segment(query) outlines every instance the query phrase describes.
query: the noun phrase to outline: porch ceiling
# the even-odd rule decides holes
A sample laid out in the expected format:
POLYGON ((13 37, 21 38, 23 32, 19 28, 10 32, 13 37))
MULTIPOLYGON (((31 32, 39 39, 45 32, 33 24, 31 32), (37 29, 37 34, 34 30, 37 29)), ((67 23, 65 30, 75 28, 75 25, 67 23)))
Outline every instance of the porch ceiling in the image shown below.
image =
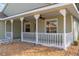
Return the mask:
POLYGON ((42 14, 44 16, 42 17, 47 17, 51 15, 56 16, 54 15, 59 15, 60 13, 59 12, 55 13, 53 12, 55 11, 59 11, 61 9, 65 8, 66 9, 76 17, 79 18, 78 15, 79 17, 79 15, 73 4, 61 4, 63 3, 55 5, 51 6, 53 5, 46 7, 45 7, 31 11, 20 14, 9 17, 2 19, 4 20, 13 19, 11 18, 15 19, 13 18, 26 17, 26 16, 30 18, 32 18, 28 16, 34 16, 32 15, 36 14, 42 14), (50 13, 51 14, 46 14, 46 13, 50 13))
MULTIPOLYGON (((42 13, 41 16, 46 19, 49 19, 55 16, 58 16, 62 14, 58 11, 51 11, 50 13, 50 11, 46 13, 42 13)), ((24 16, 24 20, 30 20, 28 21, 32 20, 31 21, 36 19, 32 16, 34 15, 27 15, 29 16, 24 16)), ((21 20, 18 18, 14 19, 17 20, 21 20)))
POLYGON ((41 14, 42 16, 43 17, 47 19, 49 18, 53 18, 51 17, 62 15, 57 11, 55 12, 51 12, 43 14, 41 14))
MULTIPOLYGON (((41 14, 42 17, 46 19, 51 18, 54 16, 62 15, 57 11, 53 12, 50 12, 41 14)), ((28 19, 31 20, 36 19, 32 16, 25 16, 25 19, 28 20, 28 19)))

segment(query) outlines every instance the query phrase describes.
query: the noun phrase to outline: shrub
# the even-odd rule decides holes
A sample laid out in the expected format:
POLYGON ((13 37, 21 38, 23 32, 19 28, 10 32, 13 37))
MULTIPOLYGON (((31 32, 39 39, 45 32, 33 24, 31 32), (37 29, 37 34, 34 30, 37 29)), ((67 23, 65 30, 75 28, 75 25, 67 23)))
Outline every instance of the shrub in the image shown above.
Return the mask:
POLYGON ((73 44, 73 45, 77 46, 78 45, 78 41, 74 41, 73 44))

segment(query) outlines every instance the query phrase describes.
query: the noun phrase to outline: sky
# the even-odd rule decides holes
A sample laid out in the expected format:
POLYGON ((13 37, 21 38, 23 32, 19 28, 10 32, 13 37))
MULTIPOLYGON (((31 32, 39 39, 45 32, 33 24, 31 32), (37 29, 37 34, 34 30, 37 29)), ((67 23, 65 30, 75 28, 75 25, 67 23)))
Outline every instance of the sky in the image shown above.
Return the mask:
POLYGON ((4 9, 5 5, 5 3, 0 3, 0 12, 4 9))

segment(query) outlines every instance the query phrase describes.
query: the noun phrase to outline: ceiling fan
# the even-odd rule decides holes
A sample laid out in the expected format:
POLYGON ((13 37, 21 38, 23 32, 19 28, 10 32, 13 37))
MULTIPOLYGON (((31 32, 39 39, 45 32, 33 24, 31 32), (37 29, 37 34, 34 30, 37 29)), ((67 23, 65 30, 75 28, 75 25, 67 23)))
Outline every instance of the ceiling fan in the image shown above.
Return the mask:
POLYGON ((43 18, 41 14, 39 18, 40 19, 45 20, 44 16, 43 18))

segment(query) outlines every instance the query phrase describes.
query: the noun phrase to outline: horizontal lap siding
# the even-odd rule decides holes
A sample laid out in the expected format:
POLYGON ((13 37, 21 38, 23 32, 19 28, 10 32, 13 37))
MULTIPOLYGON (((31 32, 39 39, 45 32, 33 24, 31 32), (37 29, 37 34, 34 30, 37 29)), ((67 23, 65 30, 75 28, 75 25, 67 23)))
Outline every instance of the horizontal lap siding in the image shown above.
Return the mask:
POLYGON ((7 21, 6 26, 6 30, 7 32, 11 32, 11 22, 9 21, 7 21))
MULTIPOLYGON (((63 16, 51 16, 53 17, 49 18, 49 20, 52 19, 58 18, 58 33, 63 33, 63 16)), ((45 20, 39 19, 38 27, 38 31, 42 33, 43 31, 45 34, 45 20)))
POLYGON ((25 30, 24 25, 27 23, 30 23, 30 32, 35 32, 36 29, 35 26, 36 28, 35 19, 29 19, 25 18, 25 20, 23 22, 23 29, 24 27, 23 32, 25 30), (28 21, 29 22, 27 22, 27 21, 28 21))
POLYGON ((0 39, 1 39, 5 38, 5 22, 4 21, 0 21, 0 39))
POLYGON ((38 24, 38 32, 45 32, 45 20, 39 19, 38 24))
POLYGON ((67 14, 66 23, 66 32, 68 33, 72 32, 72 26, 71 21, 72 23, 71 18, 71 14, 67 14))
POLYGON ((18 20, 16 19, 13 23, 13 36, 15 39, 20 38, 21 38, 21 24, 20 20, 18 20))
POLYGON ((74 18, 74 40, 77 40, 78 38, 78 29, 79 25, 78 27, 79 20, 78 22, 76 18, 74 18))

